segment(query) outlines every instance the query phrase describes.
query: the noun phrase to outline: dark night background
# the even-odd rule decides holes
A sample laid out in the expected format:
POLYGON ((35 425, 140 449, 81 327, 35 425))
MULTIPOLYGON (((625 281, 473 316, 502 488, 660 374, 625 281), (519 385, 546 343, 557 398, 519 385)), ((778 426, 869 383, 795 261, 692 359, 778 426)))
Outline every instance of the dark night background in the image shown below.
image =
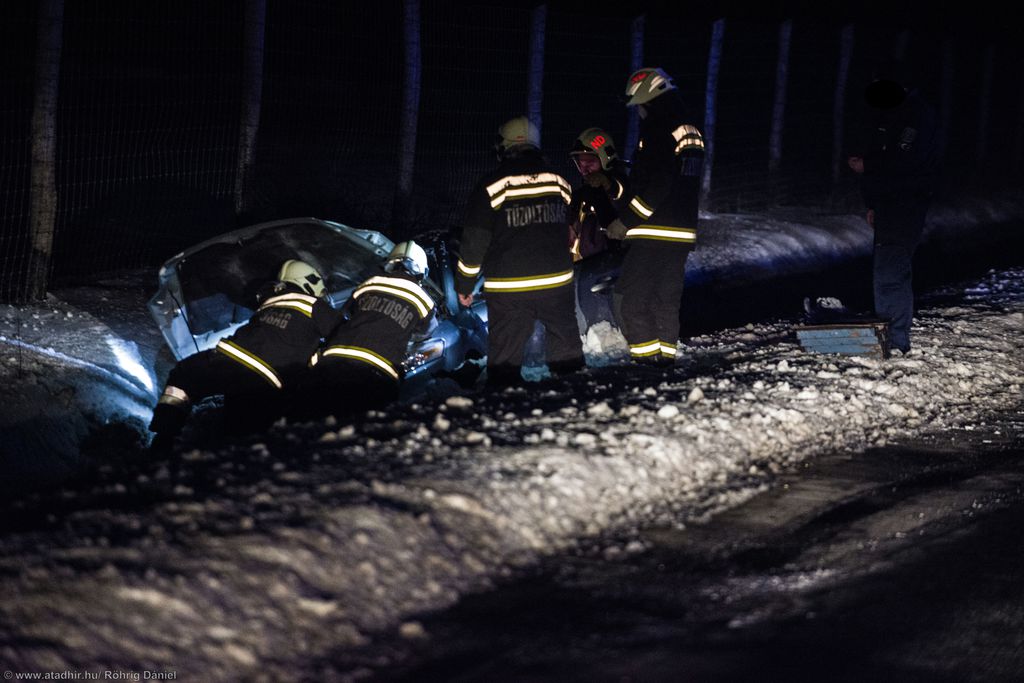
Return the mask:
MULTIPOLYGON (((236 216, 232 199, 239 143, 244 1, 153 1, 65 2, 57 127, 57 219, 50 284, 66 284, 119 268, 157 265, 180 248, 240 224, 306 214, 382 231, 394 238, 454 225, 473 180, 491 165, 494 130, 505 118, 525 112, 532 2, 426 2, 421 5, 422 72, 414 181, 409 211, 402 221, 394 212, 403 70, 402 2, 363 3, 304 0, 267 2, 261 119, 247 210, 236 216)), ((853 25, 853 52, 845 100, 844 141, 853 139, 863 84, 874 61, 892 52, 901 40, 924 94, 939 108, 944 50, 952 59, 945 195, 1019 185, 1021 170, 1020 48, 1007 10, 976 4, 950 9, 923 3, 700 2, 627 4, 568 2, 547 5, 542 145, 573 182, 565 153, 580 130, 595 124, 610 130, 621 148, 626 140, 626 112, 618 97, 630 68, 630 27, 635 16, 644 15, 644 63, 672 73, 701 125, 712 22, 726 19, 718 95, 712 189, 704 209, 739 212, 793 204, 837 211, 860 211, 855 180, 845 171, 836 185, 832 181, 833 108, 841 29, 853 25), (770 183, 766 167, 780 20, 794 20, 780 173, 770 183), (986 91, 983 74, 986 54, 993 59, 992 81, 986 91)), ((29 246, 31 129, 36 12, 34 2, 6 2, 1 30, 4 96, 0 109, 0 301, 21 298, 29 246)))

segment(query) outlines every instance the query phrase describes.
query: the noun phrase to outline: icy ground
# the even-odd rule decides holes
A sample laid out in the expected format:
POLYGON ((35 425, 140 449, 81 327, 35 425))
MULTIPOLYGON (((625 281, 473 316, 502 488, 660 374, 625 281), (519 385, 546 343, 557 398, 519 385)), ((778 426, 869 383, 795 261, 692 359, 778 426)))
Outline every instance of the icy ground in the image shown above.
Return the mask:
MULTIPOLYGON (((342 680, 362 674, 332 669, 332 654, 359 647, 381 632, 428 638, 415 615, 449 606, 463 594, 485 588, 546 556, 598 550, 609 559, 645 550, 634 530, 647 525, 686 521, 734 505, 770 484, 773 474, 820 453, 859 450, 923 431, 984 424, 987 413, 1020 403, 1024 374, 1024 269, 997 270, 968 286, 933 293, 917 316, 911 355, 883 361, 804 354, 794 340, 790 320, 753 324, 687 340, 675 369, 663 374, 614 365, 622 341, 610 330, 590 330, 587 353, 594 367, 576 376, 497 394, 455 395, 338 421, 277 425, 265 435, 211 442, 194 433, 180 453, 150 460, 128 447, 118 452, 82 483, 14 498, 0 516, 0 661, 15 671, 99 670, 176 671, 178 680, 342 680)), ((62 295, 34 312, 0 308, 6 329, 19 320, 21 336, 5 333, 5 424, 12 424, 45 395, 52 425, 62 416, 86 433, 103 409, 107 419, 144 421, 158 381, 159 340, 151 330, 134 329, 126 292, 100 283, 91 292, 62 295), (82 313, 72 298, 107 297, 111 306, 102 316, 82 313), (111 387, 121 387, 119 407, 101 403, 111 387), (75 353, 102 347, 111 349, 87 362, 75 353), (134 374, 123 370, 133 358, 141 368, 134 374)), ((21 462, 47 461, 47 453, 21 451, 21 462)))

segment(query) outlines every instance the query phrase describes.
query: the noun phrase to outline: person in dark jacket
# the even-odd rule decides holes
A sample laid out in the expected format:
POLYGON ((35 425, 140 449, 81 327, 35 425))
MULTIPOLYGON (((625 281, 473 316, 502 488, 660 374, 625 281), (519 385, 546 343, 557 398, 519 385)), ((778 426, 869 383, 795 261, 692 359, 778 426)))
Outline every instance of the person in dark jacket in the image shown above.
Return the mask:
POLYGON ((397 399, 403 374, 402 364, 407 356, 409 344, 413 338, 427 333, 436 323, 436 308, 434 300, 421 284, 428 271, 427 257, 424 249, 412 240, 396 244, 385 263, 382 274, 370 278, 360 284, 342 308, 343 321, 326 340, 322 349, 311 360, 309 388, 305 399, 313 398, 320 411, 338 415, 354 411, 383 407, 397 399))
POLYGON ((682 99, 670 77, 660 68, 643 68, 633 73, 626 83, 627 106, 637 107, 641 118, 638 145, 633 156, 629 187, 622 199, 619 217, 606 226, 609 237, 623 239, 629 244, 612 299, 620 328, 628 343, 633 361, 658 365, 674 364, 680 324, 679 317, 687 257, 696 244, 701 171, 703 167, 704 145, 700 131, 686 120, 682 99))
POLYGON ((546 341, 546 359, 549 370, 555 375, 580 369, 585 365, 576 316, 572 258, 564 243, 571 187, 565 179, 553 171, 541 154, 538 129, 525 117, 516 117, 499 128, 498 167, 484 176, 472 190, 462 227, 461 247, 456 276, 456 287, 461 305, 471 306, 477 278, 483 275, 489 322, 487 369, 487 382, 491 387, 521 383, 524 348, 534 331, 535 320, 544 326, 546 341))
POLYGON ((618 278, 621 261, 622 241, 609 238, 603 226, 608 224, 618 216, 612 201, 623 198, 628 182, 628 165, 619 157, 610 133, 595 127, 583 131, 576 139, 569 154, 583 180, 582 184, 574 189, 569 210, 569 246, 576 268, 577 299, 586 328, 604 320, 613 321, 609 293, 591 293, 591 287, 601 278, 618 278))
POLYGON ((874 231, 873 274, 874 307, 876 315, 889 322, 890 347, 904 353, 910 350, 910 329, 913 313, 912 260, 924 229, 927 211, 937 185, 939 170, 939 153, 936 114, 912 84, 903 65, 897 61, 887 61, 876 67, 871 83, 866 87, 864 97, 870 111, 862 136, 861 150, 847 159, 849 167, 861 177, 862 194, 867 210, 866 219, 874 231))
POLYGON ((261 288, 257 295, 258 308, 250 319, 232 335, 219 341, 215 347, 183 359, 170 372, 162 395, 155 408, 149 429, 156 433, 151 447, 157 451, 169 448, 186 423, 195 403, 210 396, 225 395, 224 407, 234 427, 248 429, 265 426, 282 412, 282 390, 291 387, 304 373, 309 358, 317 349, 321 341, 340 321, 340 315, 323 297, 325 286, 320 273, 304 261, 288 260, 281 267, 276 279, 261 288))

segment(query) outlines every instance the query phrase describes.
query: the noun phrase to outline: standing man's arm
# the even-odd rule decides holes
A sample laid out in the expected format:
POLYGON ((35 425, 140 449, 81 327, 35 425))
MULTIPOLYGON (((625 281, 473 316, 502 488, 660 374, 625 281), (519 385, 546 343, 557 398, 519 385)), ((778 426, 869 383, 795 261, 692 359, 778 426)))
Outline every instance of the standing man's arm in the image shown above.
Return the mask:
POLYGON ((489 196, 481 184, 472 191, 464 220, 459 257, 456 270, 456 289, 460 304, 467 307, 473 303, 473 292, 477 279, 482 275, 482 265, 491 241, 494 211, 491 206, 489 196))

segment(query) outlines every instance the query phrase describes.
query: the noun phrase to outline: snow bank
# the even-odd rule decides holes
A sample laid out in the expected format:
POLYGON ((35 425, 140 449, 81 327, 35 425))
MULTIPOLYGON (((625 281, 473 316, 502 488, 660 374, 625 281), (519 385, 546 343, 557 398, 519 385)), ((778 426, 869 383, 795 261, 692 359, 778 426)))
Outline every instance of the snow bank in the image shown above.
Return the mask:
POLYGON ((31 306, 0 305, 0 381, 5 387, 0 415, 0 456, 4 477, 0 491, 24 484, 59 480, 84 466, 80 448, 89 436, 110 423, 125 424, 143 432, 158 394, 159 372, 166 373, 169 355, 154 324, 147 317, 144 301, 153 288, 150 273, 136 273, 49 296, 46 302, 31 306))
POLYGON ((957 301, 921 310, 913 332, 914 352, 886 361, 802 353, 785 324, 752 325, 691 340, 675 370, 663 375, 602 367, 531 389, 451 399, 374 413, 366 422, 280 425, 259 440, 234 443, 219 450, 189 450, 177 460, 110 475, 102 490, 80 495, 100 497, 103 504, 85 505, 54 530, 12 534, 0 541, 0 631, 7 633, 0 658, 23 670, 88 668, 112 662, 129 669, 176 670, 180 678, 202 680, 286 680, 314 673, 322 680, 343 677, 331 667, 332 653, 359 647, 377 631, 395 629, 409 637, 428 637, 414 620, 418 612, 443 608, 540 557, 595 545, 609 557, 643 549, 628 533, 640 525, 677 522, 739 501, 769 481, 772 473, 826 450, 860 450, 901 436, 984 420, 987 412, 1020 403, 1024 375, 1019 331, 1024 327, 1024 270, 993 274, 965 292, 946 292, 957 301), (146 506, 131 505, 141 497, 154 501, 146 506))

